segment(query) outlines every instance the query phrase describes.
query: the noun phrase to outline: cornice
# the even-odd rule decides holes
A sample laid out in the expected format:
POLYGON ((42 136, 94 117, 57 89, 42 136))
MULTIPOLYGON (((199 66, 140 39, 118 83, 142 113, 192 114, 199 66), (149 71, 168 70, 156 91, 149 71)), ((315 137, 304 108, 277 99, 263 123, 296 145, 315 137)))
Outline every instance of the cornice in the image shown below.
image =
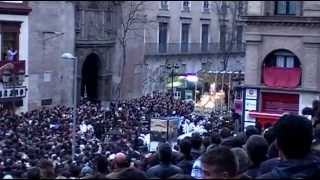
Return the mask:
POLYGON ((282 26, 299 26, 316 27, 320 26, 320 17, 314 17, 296 16, 244 16, 241 18, 241 22, 245 22, 248 25, 263 25, 282 26))

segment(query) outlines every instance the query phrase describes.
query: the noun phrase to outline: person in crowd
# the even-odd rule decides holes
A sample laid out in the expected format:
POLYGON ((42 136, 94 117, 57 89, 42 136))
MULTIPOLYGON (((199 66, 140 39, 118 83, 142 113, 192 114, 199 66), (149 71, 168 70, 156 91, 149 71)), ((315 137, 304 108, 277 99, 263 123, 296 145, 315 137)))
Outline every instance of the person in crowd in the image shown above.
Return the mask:
POLYGON ((191 140, 192 147, 191 151, 191 155, 193 159, 194 160, 198 158, 202 153, 201 149, 202 145, 202 138, 200 134, 196 132, 194 133, 192 133, 191 140))
POLYGON ((54 179, 55 177, 55 172, 54 167, 51 161, 43 159, 43 160, 40 161, 39 165, 40 171, 40 175, 41 179, 54 179))
POLYGON ((122 170, 117 174, 116 179, 147 179, 147 178, 146 174, 142 171, 135 168, 131 168, 133 167, 129 168, 126 168, 122 170))
POLYGON ((183 173, 183 170, 177 166, 173 165, 171 162, 172 149, 171 148, 169 144, 165 143, 161 144, 160 144, 158 148, 158 154, 159 156, 160 164, 152 167, 147 170, 147 175, 150 177, 157 177, 161 179, 164 179, 169 178, 169 177, 179 173, 183 173))
POLYGON ((35 167, 33 168, 31 168, 27 171, 26 176, 27 179, 40 179, 41 175, 40 177, 40 169, 35 167))
POLYGON ((251 164, 249 168, 246 172, 245 174, 250 177, 252 178, 256 178, 259 174, 259 171, 260 165, 263 161, 267 160, 268 144, 264 137, 260 135, 254 135, 250 136, 245 145, 245 148, 248 154, 251 164))
POLYGON ((232 148, 231 150, 234 154, 236 158, 237 162, 237 174, 240 175, 244 174, 245 172, 246 171, 247 171, 250 166, 250 160, 248 155, 246 151, 242 148, 236 147, 237 148, 232 148))
POLYGON ((180 143, 180 151, 183 155, 183 159, 176 165, 182 169, 184 174, 191 174, 192 167, 194 162, 191 153, 191 142, 188 138, 184 138, 180 143))
POLYGON ((227 179, 234 178, 237 174, 237 162, 236 158, 233 153, 229 148, 223 147, 217 147, 212 149, 211 149, 202 155, 200 159, 203 173, 201 178, 204 179, 227 179))
POLYGON ((259 131, 255 126, 251 125, 249 126, 247 126, 245 130, 246 139, 248 139, 251 137, 249 136, 255 135, 259 135, 260 134, 259 131))
POLYGON ((127 157, 124 153, 117 153, 115 156, 114 160, 112 162, 112 172, 105 177, 110 178, 112 179, 116 177, 117 177, 118 173, 122 170, 126 168, 129 168, 130 166, 130 162, 127 157))
POLYGON ((274 126, 275 135, 281 161, 277 166, 273 168, 271 172, 259 176, 259 178, 306 178, 313 177, 320 169, 320 162, 318 157, 314 156, 311 152, 311 146, 313 137, 313 133, 312 124, 309 120, 302 116, 292 115, 283 115, 279 120, 274 126))

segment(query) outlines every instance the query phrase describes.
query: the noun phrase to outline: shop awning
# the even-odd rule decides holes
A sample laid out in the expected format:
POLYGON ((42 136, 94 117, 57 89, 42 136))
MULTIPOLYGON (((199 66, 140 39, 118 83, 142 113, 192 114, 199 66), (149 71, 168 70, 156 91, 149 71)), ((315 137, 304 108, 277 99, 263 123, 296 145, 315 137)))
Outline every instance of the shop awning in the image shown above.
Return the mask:
POLYGON ((272 119, 276 119, 276 120, 280 118, 282 115, 280 114, 275 114, 271 113, 261 112, 250 111, 249 114, 250 117, 257 118, 272 119))

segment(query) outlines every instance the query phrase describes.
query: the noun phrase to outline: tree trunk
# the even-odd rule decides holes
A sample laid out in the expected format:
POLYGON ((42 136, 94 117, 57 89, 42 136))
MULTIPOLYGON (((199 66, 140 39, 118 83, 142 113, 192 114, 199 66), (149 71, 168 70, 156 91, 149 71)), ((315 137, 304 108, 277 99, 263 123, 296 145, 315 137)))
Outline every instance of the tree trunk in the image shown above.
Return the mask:
POLYGON ((122 54, 123 56, 122 65, 120 70, 121 74, 120 76, 121 78, 120 77, 119 89, 118 98, 119 100, 122 96, 122 92, 121 90, 123 86, 123 82, 125 70, 126 62, 126 45, 124 42, 122 45, 122 52, 123 50, 122 54))

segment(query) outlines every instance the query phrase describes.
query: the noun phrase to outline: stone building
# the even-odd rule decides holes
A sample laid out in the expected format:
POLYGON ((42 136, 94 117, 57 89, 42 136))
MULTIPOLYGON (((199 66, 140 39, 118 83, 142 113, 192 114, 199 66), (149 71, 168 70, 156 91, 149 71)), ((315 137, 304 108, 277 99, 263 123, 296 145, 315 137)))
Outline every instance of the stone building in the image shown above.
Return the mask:
MULTIPOLYGON (((183 74, 196 75, 200 70, 215 71, 244 71, 244 58, 245 56, 243 34, 243 24, 237 22, 234 28, 234 35, 233 48, 229 50, 230 57, 225 68, 223 66, 223 52, 222 47, 228 36, 225 29, 222 31, 221 19, 216 8, 219 2, 207 1, 150 1, 147 7, 146 12, 147 18, 153 20, 153 24, 147 25, 144 32, 145 36, 144 41, 145 46, 143 72, 143 94, 151 93, 154 91, 164 91, 170 74, 166 69, 166 65, 178 64, 177 74, 183 74)), ((232 2, 224 2, 226 9, 226 22, 232 22, 231 10, 227 7, 233 6, 232 2)), ((240 2, 241 7, 236 6, 238 14, 245 7, 245 3, 240 2)), ((227 23, 225 28, 230 28, 232 25, 227 23)))
POLYGON ((74 67, 72 61, 65 61, 60 57, 64 53, 70 53, 77 57, 77 80, 78 100, 82 97, 87 97, 93 100, 99 100, 103 102, 110 101, 112 97, 112 89, 117 78, 112 74, 118 74, 117 56, 116 48, 117 18, 120 12, 117 3, 103 1, 30 1, 29 4, 33 11, 30 15, 29 36, 29 50, 32 61, 29 62, 30 71, 29 72, 30 83, 29 94, 30 98, 29 101, 30 109, 36 108, 42 105, 51 105, 64 104, 71 105, 73 101, 73 90, 74 67))
POLYGON ((66 52, 72 53, 73 55, 75 45, 74 40, 75 36, 74 25, 74 8, 72 2, 60 1, 30 1, 29 6, 33 9, 29 16, 29 54, 31 59, 28 64, 29 66, 29 109, 31 110, 43 105, 49 105, 64 104, 71 105, 73 101, 72 99, 73 77, 73 69, 72 62, 66 62, 61 59, 61 55, 66 52))
POLYGON ((29 14, 31 9, 26 2, 20 1, 0 1, 0 52, 1 56, 0 61, 0 72, 1 76, 0 85, 0 107, 10 110, 13 112, 22 112, 28 110, 28 100, 31 98, 28 94, 29 86, 30 82, 28 77, 26 77, 30 70, 28 64, 30 62, 29 49, 28 42, 29 44, 29 14))
POLYGON ((245 121, 245 125, 255 124, 257 119, 261 124, 273 123, 283 112, 290 112, 300 114, 303 108, 311 105, 314 99, 319 99, 320 88, 319 77, 319 71, 320 65, 319 61, 320 35, 319 27, 320 25, 320 3, 316 1, 249 1, 247 13, 243 20, 246 24, 246 41, 245 86, 243 86, 243 116, 245 121))

